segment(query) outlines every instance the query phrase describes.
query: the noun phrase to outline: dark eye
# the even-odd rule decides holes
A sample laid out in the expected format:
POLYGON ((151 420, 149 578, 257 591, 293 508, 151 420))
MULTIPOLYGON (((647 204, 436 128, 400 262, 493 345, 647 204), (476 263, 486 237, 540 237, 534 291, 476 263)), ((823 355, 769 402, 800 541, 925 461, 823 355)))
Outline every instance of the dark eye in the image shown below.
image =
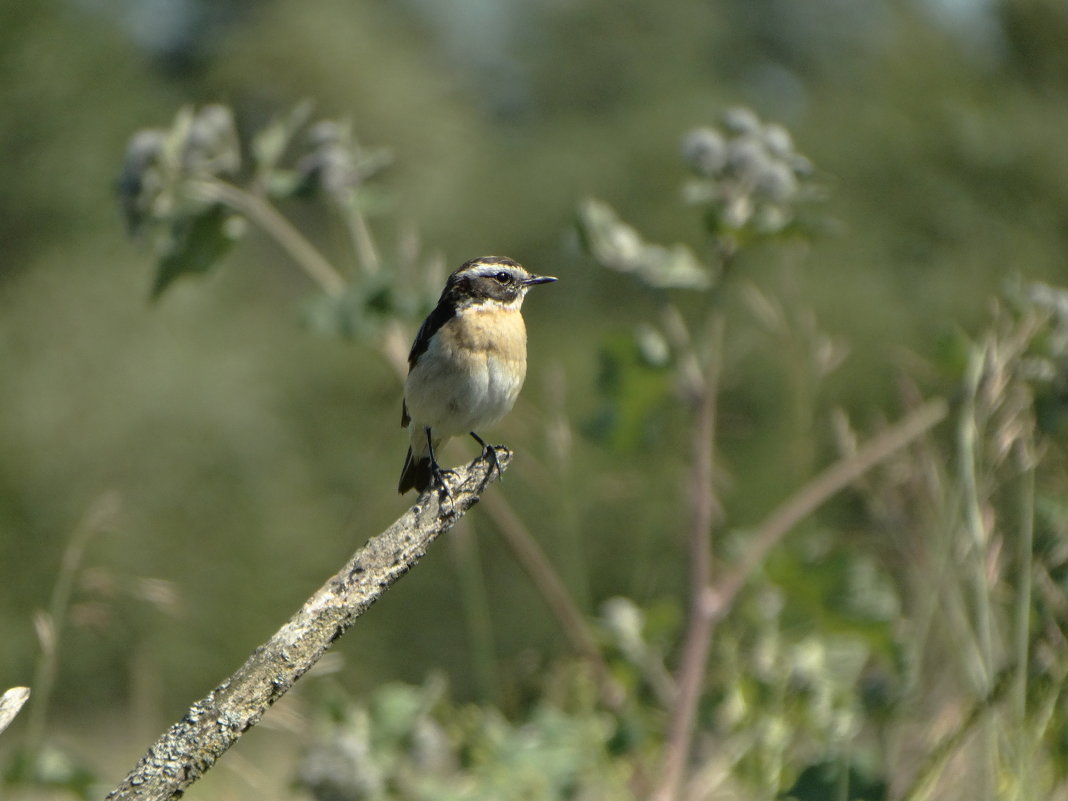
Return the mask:
POLYGON ((498 273, 494 276, 495 280, 501 284, 507 284, 511 279, 510 274, 502 271, 498 273))

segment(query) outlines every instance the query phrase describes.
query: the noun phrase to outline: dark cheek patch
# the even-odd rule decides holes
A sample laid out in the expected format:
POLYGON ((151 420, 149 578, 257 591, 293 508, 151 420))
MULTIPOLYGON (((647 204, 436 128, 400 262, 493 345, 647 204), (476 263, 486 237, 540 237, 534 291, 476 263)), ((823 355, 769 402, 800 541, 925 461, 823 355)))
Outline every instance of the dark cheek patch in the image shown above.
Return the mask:
POLYGON ((473 298, 488 298, 504 302, 509 302, 515 299, 517 290, 515 286, 511 284, 503 285, 492 277, 479 277, 470 280, 469 289, 473 298))

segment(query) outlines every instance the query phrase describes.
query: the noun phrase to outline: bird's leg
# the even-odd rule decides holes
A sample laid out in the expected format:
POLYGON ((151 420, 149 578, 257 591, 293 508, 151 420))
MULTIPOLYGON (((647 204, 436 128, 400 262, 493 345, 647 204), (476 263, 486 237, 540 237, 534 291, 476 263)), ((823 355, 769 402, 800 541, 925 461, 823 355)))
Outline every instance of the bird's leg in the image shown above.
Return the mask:
POLYGON ((437 461, 432 440, 430 427, 426 427, 425 431, 430 461, 430 466, 431 474, 438 484, 440 488, 451 502, 453 498, 451 491, 445 479, 445 473, 453 474, 453 471, 441 468, 437 461))
POLYGON ((490 462, 490 468, 485 477, 482 483, 483 488, 493 474, 495 469, 499 479, 503 479, 501 472, 496 448, 488 444, 472 430, 470 434, 483 449, 482 458, 489 458, 490 462))

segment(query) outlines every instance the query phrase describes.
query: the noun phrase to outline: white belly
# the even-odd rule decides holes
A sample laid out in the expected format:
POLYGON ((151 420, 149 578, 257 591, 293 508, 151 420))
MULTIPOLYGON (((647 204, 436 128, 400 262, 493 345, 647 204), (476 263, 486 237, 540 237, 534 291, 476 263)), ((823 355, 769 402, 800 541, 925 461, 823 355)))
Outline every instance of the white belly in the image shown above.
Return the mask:
POLYGON ((491 337, 474 324, 461 331, 447 324, 439 333, 411 371, 406 382, 405 399, 414 431, 430 426, 436 439, 457 436, 495 424, 511 410, 525 379, 526 363, 526 337, 521 318, 517 311, 504 327, 498 319, 491 337))

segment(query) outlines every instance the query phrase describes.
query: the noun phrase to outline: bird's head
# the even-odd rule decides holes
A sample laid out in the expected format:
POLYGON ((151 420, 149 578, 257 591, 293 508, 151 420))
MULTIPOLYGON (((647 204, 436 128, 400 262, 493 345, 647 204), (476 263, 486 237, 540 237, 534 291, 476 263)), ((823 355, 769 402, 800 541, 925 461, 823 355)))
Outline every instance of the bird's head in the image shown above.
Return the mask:
POLYGON ((555 277, 533 275, 517 262, 505 257, 488 256, 473 259, 465 263, 450 276, 446 285, 444 296, 449 297, 458 307, 487 302, 497 302, 507 306, 519 307, 527 291, 533 286, 556 281, 555 277))

